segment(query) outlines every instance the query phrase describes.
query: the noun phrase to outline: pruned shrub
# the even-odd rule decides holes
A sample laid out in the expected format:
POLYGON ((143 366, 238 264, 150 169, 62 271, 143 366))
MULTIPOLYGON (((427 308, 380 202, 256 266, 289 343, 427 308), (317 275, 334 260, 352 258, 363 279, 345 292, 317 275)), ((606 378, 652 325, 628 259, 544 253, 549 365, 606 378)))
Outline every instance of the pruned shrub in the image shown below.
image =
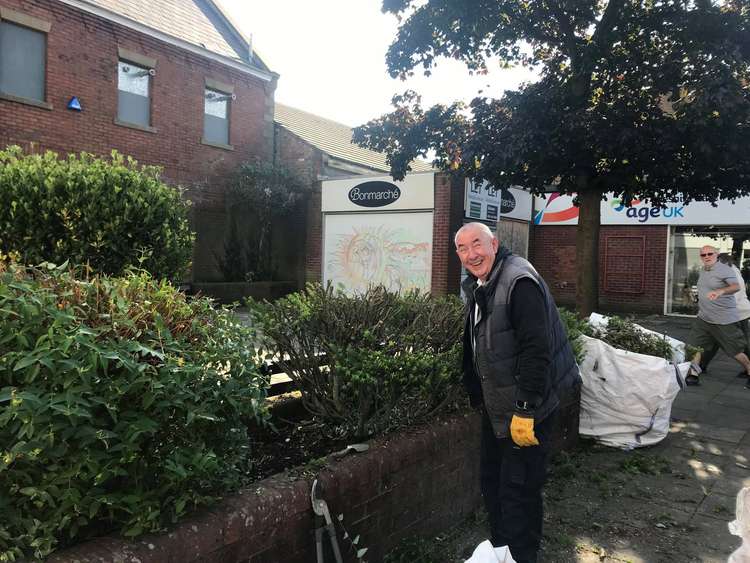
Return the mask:
POLYGON ((311 284, 302 292, 291 295, 272 303, 251 303, 252 316, 264 338, 263 342, 269 356, 296 382, 307 410, 329 424, 329 430, 345 437, 362 438, 372 434, 423 421, 440 409, 463 399, 464 395, 460 388, 460 359, 463 306, 457 297, 440 298, 418 292, 392 293, 381 287, 373 287, 364 293, 351 296, 329 287, 311 284))
POLYGON ((85 153, 61 158, 51 151, 41 155, 24 155, 18 146, 0 152, 0 253, 18 252, 24 263, 35 264, 45 261, 56 263, 88 264, 94 271, 117 276, 133 265, 146 270, 157 278, 165 277, 178 281, 189 265, 192 249, 193 236, 188 226, 188 206, 178 190, 163 183, 159 178, 159 168, 147 166, 139 167, 136 161, 114 152, 108 161, 85 153))
POLYGON ((558 311, 567 336, 573 350, 576 361, 580 366, 584 358, 585 354, 583 347, 583 343, 580 338, 581 334, 586 334, 590 329, 588 322, 582 319, 575 313, 567 309, 560 307, 558 311))
POLYGON ((642 354, 649 355, 671 360, 673 355, 672 347, 666 339, 653 334, 646 333, 639 329, 631 320, 616 316, 610 316, 608 320, 606 327, 598 328, 593 327, 587 323, 584 332, 588 336, 599 339, 616 348, 642 354))
POLYGON ((158 282, 143 272, 119 278, 96 276, 87 279, 74 276, 68 269, 50 266, 30 269, 0 261, 0 515, 0 560, 41 558, 69 542, 116 529, 128 537, 159 530, 195 508, 238 486, 251 461, 246 423, 263 420, 266 382, 255 366, 251 330, 237 323, 228 311, 214 309, 206 299, 189 300, 166 281, 158 282))

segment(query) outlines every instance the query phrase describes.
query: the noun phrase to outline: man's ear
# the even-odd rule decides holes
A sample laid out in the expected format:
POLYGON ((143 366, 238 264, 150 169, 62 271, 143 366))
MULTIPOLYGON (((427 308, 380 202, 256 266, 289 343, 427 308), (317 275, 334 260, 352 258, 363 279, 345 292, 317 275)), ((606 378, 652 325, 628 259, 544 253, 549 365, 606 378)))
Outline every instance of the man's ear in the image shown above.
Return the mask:
POLYGON ((499 242, 497 238, 495 237, 493 237, 492 242, 492 247, 494 252, 498 252, 497 251, 499 247, 499 242))

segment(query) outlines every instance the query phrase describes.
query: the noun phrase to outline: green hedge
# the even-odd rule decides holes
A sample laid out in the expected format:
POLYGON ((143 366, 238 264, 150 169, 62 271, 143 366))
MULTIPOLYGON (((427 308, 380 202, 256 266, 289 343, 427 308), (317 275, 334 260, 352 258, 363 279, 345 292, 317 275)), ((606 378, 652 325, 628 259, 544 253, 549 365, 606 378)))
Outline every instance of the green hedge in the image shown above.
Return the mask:
POLYGON ((158 278, 179 279, 189 265, 192 249, 193 236, 188 227, 188 205, 177 190, 160 181, 158 168, 152 167, 139 167, 134 160, 113 152, 109 161, 84 153, 62 159, 52 152, 41 155, 24 155, 18 146, 0 152, 0 253, 19 253, 21 262, 35 264, 45 261, 56 263, 88 264, 95 271, 117 276, 133 265, 148 271, 158 278))
POLYGON ((297 384, 303 403, 311 413, 327 424, 327 430, 333 434, 360 439, 369 435, 426 420, 437 410, 466 399, 460 387, 460 367, 463 306, 458 298, 440 298, 416 292, 397 294, 377 286, 362 294, 351 296, 313 283, 306 290, 272 303, 251 303, 252 316, 262 334, 268 353, 297 384))
POLYGON ((239 486, 251 460, 248 444, 247 423, 265 420, 266 381, 256 369, 251 330, 237 323, 229 311, 215 310, 205 298, 189 301, 167 282, 157 282, 144 273, 120 278, 101 277, 77 278, 64 268, 28 269, 0 261, 0 515, 0 561, 43 556, 72 541, 116 529, 128 536, 160 530, 193 508, 239 486))

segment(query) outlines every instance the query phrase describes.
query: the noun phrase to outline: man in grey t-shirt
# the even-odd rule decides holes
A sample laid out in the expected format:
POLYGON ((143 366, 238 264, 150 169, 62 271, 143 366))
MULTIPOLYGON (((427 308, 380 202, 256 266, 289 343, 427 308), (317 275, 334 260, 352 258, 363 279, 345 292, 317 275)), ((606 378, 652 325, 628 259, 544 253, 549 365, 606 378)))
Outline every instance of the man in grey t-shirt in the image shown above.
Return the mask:
MULTIPOLYGON (((741 317, 734 294, 741 288, 732 268, 718 261, 718 249, 711 246, 703 246, 699 252, 703 266, 698 281, 699 312, 692 328, 690 340, 692 344, 705 350, 710 350, 717 345, 741 364, 747 374, 750 378, 750 360, 744 352, 745 338, 739 324, 741 317)), ((698 385, 699 381, 701 353, 694 355, 686 380, 687 385, 698 385)))

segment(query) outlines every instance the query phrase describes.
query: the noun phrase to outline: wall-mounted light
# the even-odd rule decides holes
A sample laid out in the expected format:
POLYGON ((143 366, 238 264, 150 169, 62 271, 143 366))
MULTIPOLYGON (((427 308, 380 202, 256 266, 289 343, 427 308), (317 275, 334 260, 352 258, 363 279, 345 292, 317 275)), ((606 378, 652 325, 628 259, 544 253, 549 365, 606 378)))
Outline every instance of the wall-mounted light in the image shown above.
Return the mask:
MULTIPOLYGON (((156 72, 157 71, 153 68, 146 70, 140 70, 132 74, 133 77, 138 78, 149 76, 155 76, 156 72)), ((131 67, 127 66, 123 66, 122 69, 124 73, 131 73, 131 67)))
POLYGON ((236 94, 232 93, 233 94, 218 95, 210 92, 205 95, 206 99, 216 102, 226 101, 231 100, 236 100, 236 94))
POLYGON ((82 107, 78 98, 79 97, 73 96, 69 101, 67 105, 67 109, 80 112, 82 111, 82 107))

